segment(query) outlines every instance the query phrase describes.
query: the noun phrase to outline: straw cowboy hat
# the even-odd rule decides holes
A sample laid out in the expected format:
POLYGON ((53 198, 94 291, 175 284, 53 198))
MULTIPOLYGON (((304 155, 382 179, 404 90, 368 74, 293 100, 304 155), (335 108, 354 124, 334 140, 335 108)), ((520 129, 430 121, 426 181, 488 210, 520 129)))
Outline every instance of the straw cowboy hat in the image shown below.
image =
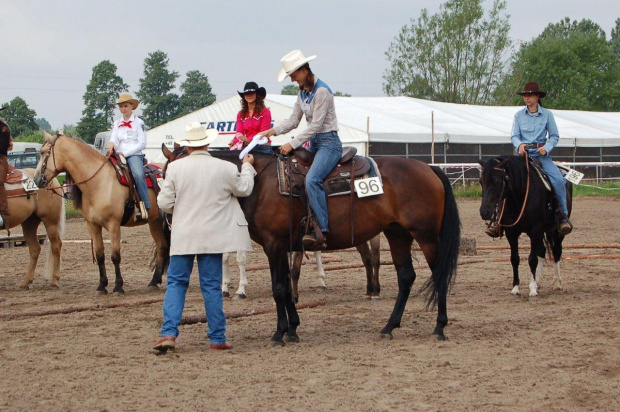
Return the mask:
POLYGON ((253 82, 247 82, 244 87, 243 91, 238 91, 238 94, 243 98, 245 94, 252 93, 257 93, 257 96, 259 96, 263 98, 266 96, 266 89, 263 87, 259 87, 257 83, 253 82))
POLYGON ((126 102, 130 102, 132 105, 132 109, 134 110, 138 107, 139 103, 140 102, 136 99, 131 96, 133 95, 127 94, 129 93, 124 93, 119 96, 117 101, 116 104, 118 105, 126 102))
POLYGON ((214 141, 220 134, 214 129, 207 129, 199 122, 192 122, 185 125, 185 134, 184 138, 176 141, 179 145, 187 147, 200 147, 208 145, 214 141))
POLYGON ((278 82, 282 81, 288 76, 308 62, 316 58, 318 56, 313 55, 306 58, 300 50, 294 50, 285 55, 281 60, 282 66, 283 67, 278 75, 278 82))
POLYGON ((525 85, 522 92, 517 92, 515 93, 519 95, 530 94, 536 94, 541 98, 545 97, 546 96, 546 92, 544 91, 540 91, 538 83, 534 82, 529 82, 525 84, 525 85))

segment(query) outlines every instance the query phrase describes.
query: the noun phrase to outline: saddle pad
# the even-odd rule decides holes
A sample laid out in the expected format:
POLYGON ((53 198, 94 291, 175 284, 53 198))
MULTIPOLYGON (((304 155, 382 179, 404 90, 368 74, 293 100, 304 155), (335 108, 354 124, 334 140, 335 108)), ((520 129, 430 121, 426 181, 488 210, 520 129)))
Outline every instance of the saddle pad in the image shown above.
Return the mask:
POLYGON ((534 162, 530 163, 536 171, 538 175, 541 179, 547 191, 552 191, 548 177, 544 171, 541 167, 541 166, 534 162))
MULTIPOLYGON (((329 177, 324 180, 323 185, 325 192, 328 197, 351 194, 351 186, 352 188, 350 173, 342 173, 342 177, 329 177)), ((287 168, 287 159, 283 158, 279 158, 277 162, 277 171, 280 194, 288 196, 291 190, 290 183, 297 183, 289 178, 287 168)), ((378 169, 374 160, 370 158, 365 158, 369 160, 370 168, 365 170, 365 173, 355 175, 354 180, 377 176, 378 169)), ((292 190, 292 196, 299 197, 299 193, 301 186, 294 184, 292 190)), ((346 167, 341 170, 347 172, 346 167)))
MULTIPOLYGON (((160 167, 154 164, 148 164, 144 166, 145 178, 146 183, 148 188, 153 188, 153 183, 152 179, 150 179, 148 175, 154 173, 158 179, 163 177, 163 175, 160 167)), ((117 164, 117 160, 111 157, 110 160, 114 167, 117 172, 117 177, 120 183, 124 186, 128 187, 129 183, 126 176, 121 172, 120 168, 117 164)))
POLYGON ((37 191, 39 189, 31 178, 27 174, 25 171, 17 170, 20 174, 20 180, 8 182, 10 181, 6 181, 4 185, 5 189, 7 198, 14 197, 25 196, 37 191))

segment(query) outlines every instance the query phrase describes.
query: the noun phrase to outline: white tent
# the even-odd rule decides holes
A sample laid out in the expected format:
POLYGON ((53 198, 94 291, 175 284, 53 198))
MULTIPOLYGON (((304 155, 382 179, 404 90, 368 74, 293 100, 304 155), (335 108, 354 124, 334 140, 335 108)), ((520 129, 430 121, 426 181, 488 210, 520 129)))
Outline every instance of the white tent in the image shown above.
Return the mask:
MULTIPOLYGON (((339 123, 339 135, 344 144, 357 147, 359 152, 364 153, 368 143, 378 142, 415 143, 467 143, 494 144, 509 143, 513 118, 519 106, 484 106, 444 103, 406 97, 335 97, 336 110, 339 123)), ((150 161, 161 162, 165 160, 161 152, 162 142, 171 147, 174 139, 183 136, 185 123, 199 121, 209 128, 216 128, 220 133, 220 138, 213 143, 212 147, 225 147, 234 134, 236 115, 240 107, 239 97, 235 96, 199 110, 148 131, 146 154, 150 161)), ((620 113, 611 113, 553 110, 561 137, 559 146, 600 147, 620 146, 620 113)), ((290 116, 297 96, 274 95, 268 94, 265 101, 272 113, 273 120, 276 124, 290 116)), ((273 139, 274 145, 281 145, 306 126, 304 119, 299 128, 285 135, 273 139)))

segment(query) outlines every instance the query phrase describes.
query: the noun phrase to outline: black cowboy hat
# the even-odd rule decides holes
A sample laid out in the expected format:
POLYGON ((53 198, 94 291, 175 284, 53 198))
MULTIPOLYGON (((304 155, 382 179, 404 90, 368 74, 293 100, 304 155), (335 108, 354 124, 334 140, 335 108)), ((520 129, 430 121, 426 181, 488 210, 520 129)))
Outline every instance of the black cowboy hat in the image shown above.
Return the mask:
POLYGON ((525 84, 525 85, 522 92, 517 92, 515 93, 519 95, 530 94, 536 94, 541 98, 545 97, 546 96, 546 92, 544 91, 540 91, 538 83, 534 82, 529 82, 525 84))
POLYGON ((243 98, 244 95, 248 93, 257 93, 257 96, 259 96, 263 98, 266 96, 266 89, 263 87, 259 87, 257 83, 253 82, 247 82, 244 87, 243 91, 238 91, 238 94, 243 98))

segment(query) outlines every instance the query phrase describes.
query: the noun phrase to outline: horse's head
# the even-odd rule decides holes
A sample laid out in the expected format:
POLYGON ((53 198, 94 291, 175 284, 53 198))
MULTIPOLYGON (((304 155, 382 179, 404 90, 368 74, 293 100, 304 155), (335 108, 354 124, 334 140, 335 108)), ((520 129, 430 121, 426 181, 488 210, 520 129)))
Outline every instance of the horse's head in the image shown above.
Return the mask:
POLYGON ((49 182, 60 173, 59 167, 60 167, 59 161, 55 152, 54 148, 58 139, 64 135, 60 133, 55 136, 51 135, 44 130, 45 141, 40 150, 41 157, 37 166, 34 178, 35 183, 40 187, 46 187, 49 182))
POLYGON ((185 157, 190 154, 187 148, 179 145, 178 143, 174 143, 174 148, 172 151, 168 149, 166 145, 162 143, 162 151, 167 160, 166 164, 164 165, 163 172, 164 178, 169 163, 181 158, 185 157))
POLYGON ((482 172, 479 182, 482 189, 482 200, 480 208, 480 215, 483 220, 491 220, 496 210, 498 203, 504 191, 508 177, 502 163, 507 159, 498 157, 485 161, 480 160, 479 163, 482 167, 482 172))

